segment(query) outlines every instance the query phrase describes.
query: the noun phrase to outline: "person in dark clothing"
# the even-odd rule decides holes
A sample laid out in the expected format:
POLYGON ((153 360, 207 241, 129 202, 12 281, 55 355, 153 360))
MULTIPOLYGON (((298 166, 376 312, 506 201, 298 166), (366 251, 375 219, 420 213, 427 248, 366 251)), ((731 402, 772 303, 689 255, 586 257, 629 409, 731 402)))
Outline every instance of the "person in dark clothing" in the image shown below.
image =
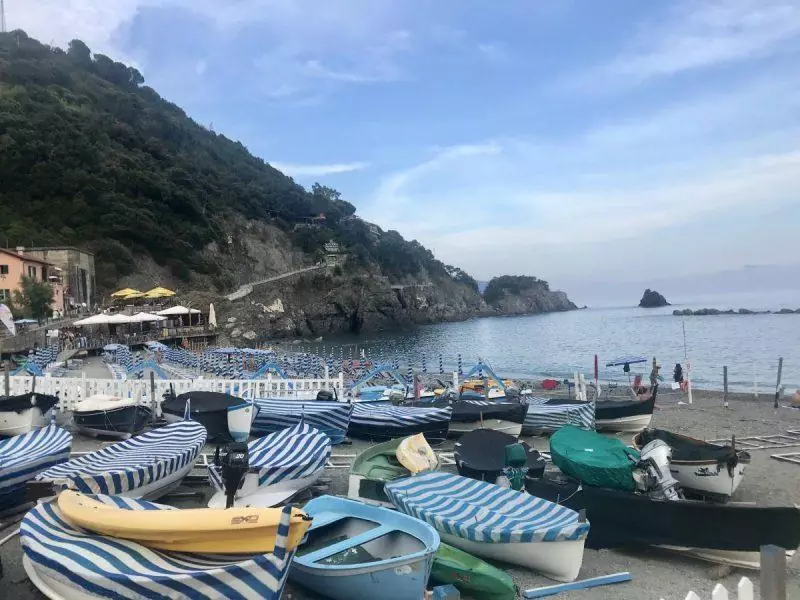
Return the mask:
POLYGON ((684 379, 682 367, 680 363, 676 363, 673 374, 673 378, 676 383, 682 383, 684 379))

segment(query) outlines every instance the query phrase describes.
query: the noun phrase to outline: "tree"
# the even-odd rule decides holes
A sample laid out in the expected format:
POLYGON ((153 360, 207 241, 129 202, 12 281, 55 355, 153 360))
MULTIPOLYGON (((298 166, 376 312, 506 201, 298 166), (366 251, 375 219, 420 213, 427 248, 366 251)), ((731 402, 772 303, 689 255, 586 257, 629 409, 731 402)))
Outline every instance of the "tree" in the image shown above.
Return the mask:
POLYGON ((50 284, 43 281, 39 281, 32 277, 27 276, 23 276, 21 282, 21 291, 16 290, 14 303, 18 306, 24 307, 31 317, 41 321, 50 311, 54 296, 53 290, 50 284))

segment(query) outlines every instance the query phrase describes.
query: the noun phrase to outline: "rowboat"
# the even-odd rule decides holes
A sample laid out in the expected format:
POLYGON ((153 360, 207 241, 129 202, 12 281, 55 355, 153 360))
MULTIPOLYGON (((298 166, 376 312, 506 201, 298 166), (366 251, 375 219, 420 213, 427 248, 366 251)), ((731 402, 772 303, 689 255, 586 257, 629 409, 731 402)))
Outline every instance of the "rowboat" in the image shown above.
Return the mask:
POLYGON ((123 399, 112 395, 96 394, 88 397, 77 403, 73 411, 73 420, 79 432, 95 435, 118 437, 125 439, 140 431, 152 419, 152 410, 148 407, 139 404, 138 400, 133 398, 123 399))
POLYGON ((386 494, 398 510, 428 523, 437 529, 444 542, 477 556, 519 565, 539 572, 558 581, 573 581, 577 576, 582 562, 584 542, 589 530, 589 523, 582 520, 577 512, 551 502, 492 484, 442 472, 429 472, 385 484, 386 494))
POLYGON ((598 401, 595 406, 595 426, 598 431, 621 432, 637 432, 644 428, 649 426, 654 410, 658 387, 657 385, 647 397, 621 401, 598 401))
POLYGON ((245 442, 249 439, 252 425, 257 415, 259 408, 251 401, 246 401, 239 404, 227 407, 227 417, 228 431, 230 436, 234 442, 245 442))
MULTIPOLYGON (((81 600, 151 598, 169 598, 177 600, 217 600, 221 598, 255 598, 269 600, 280 599, 294 553, 288 542, 293 512, 289 506, 283 509, 273 548, 269 553, 234 556, 179 553, 153 549, 135 542, 98 534, 74 525, 63 516, 57 502, 43 502, 34 507, 23 519, 20 529, 24 568, 33 584, 50 600, 81 600)), ((170 507, 141 500, 116 496, 96 496, 96 500, 107 506, 125 510, 127 518, 141 521, 145 510, 150 518, 161 512, 168 512, 171 519, 178 518, 182 511, 170 507)))
POLYGON ((516 588, 510 575, 503 571, 471 555, 445 543, 441 543, 434 557, 430 579, 433 584, 440 585, 451 584, 466 596, 486 600, 514 600, 518 597, 516 588))
POLYGON ((454 456, 457 468, 460 475, 474 479, 495 483, 507 466, 506 462, 506 451, 508 447, 517 444, 522 448, 525 459, 524 468, 534 477, 541 476, 545 467, 545 462, 537 450, 533 449, 526 442, 518 442, 516 438, 510 435, 489 429, 478 429, 463 435, 454 446, 454 456))
POLYGON ((45 427, 0 441, 0 512, 24 503, 26 499, 26 483, 40 472, 69 459, 72 437, 68 432, 54 425, 45 427))
POLYGON ((49 468, 36 476, 35 482, 49 483, 54 496, 63 489, 72 489, 85 493, 121 495, 136 498, 155 499, 178 486, 181 480, 192 468, 206 440, 206 434, 203 426, 193 421, 180 421, 107 446, 99 450, 49 468))
POLYGON ((255 403, 259 407, 259 411, 253 423, 252 430, 253 434, 260 434, 271 433, 288 428, 303 422, 326 434, 334 445, 342 443, 346 435, 350 421, 352 409, 352 405, 347 403, 332 401, 310 401, 291 399, 256 399, 255 403))
POLYGON ((233 506, 271 507, 282 503, 313 484, 322 473, 331 454, 331 444, 326 435, 305 424, 298 425, 254 440, 247 445, 248 469, 242 471, 227 469, 225 458, 209 466, 209 477, 215 492, 207 505, 212 508, 225 508, 227 504, 227 492, 234 492, 233 506))
POLYGON ((12 396, 0 396, 0 436, 13 436, 23 434, 45 426, 50 420, 51 409, 60 401, 57 396, 30 392, 24 394, 12 396))
POLYGON ((553 433, 566 425, 573 425, 585 429, 593 430, 595 426, 595 403, 572 399, 560 398, 551 398, 531 396, 523 396, 521 400, 527 404, 528 408, 522 430, 524 435, 544 435, 553 433))
POLYGON ((419 433, 423 433, 430 444, 437 444, 442 442, 446 439, 452 412, 450 408, 411 406, 394 406, 382 403, 358 403, 353 406, 348 432, 350 436, 378 442, 386 441, 390 439, 407 437, 419 433))
POLYGON ((453 412, 448 437, 457 438, 464 434, 477 429, 492 429, 516 437, 520 434, 527 410, 527 406, 518 402, 497 402, 486 400, 454 400, 451 405, 453 412))
POLYGON ((750 462, 750 454, 742 450, 737 450, 731 445, 719 445, 659 429, 646 429, 634 437, 633 447, 640 448, 656 438, 667 443, 672 450, 669 470, 685 491, 726 501, 731 498, 742 482, 746 468, 750 462))
POLYGON ((312 500, 304 508, 313 519, 307 539, 299 549, 289 575, 292 581, 334 600, 405 600, 423 598, 431 569, 434 555, 439 546, 439 536, 432 526, 392 510, 332 496, 323 496, 312 500))

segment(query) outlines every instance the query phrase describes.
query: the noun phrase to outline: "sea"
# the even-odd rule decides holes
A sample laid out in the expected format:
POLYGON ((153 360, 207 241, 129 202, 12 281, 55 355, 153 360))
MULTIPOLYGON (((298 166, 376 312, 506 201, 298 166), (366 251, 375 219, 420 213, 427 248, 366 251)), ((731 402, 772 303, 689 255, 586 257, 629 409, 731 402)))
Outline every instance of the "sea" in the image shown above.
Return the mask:
MULTIPOLYGON (((681 301, 668 307, 651 309, 617 306, 594 307, 570 312, 508 317, 477 318, 466 321, 422 326, 409 330, 327 339, 315 344, 302 344, 308 350, 335 357, 356 358, 365 357, 378 362, 395 362, 405 369, 436 374, 443 370, 445 379, 458 368, 459 354, 464 372, 482 359, 502 376, 532 379, 548 377, 563 379, 579 372, 593 378, 594 355, 598 356, 601 380, 624 381, 627 377, 620 367, 605 367, 607 363, 620 356, 635 355, 657 360, 665 381, 671 381, 675 363, 690 364, 693 384, 698 388, 722 390, 723 386, 723 368, 727 365, 729 390, 774 395, 777 382, 779 358, 783 358, 781 384, 790 392, 800 387, 800 314, 783 315, 777 314, 695 316, 681 317, 672 315, 674 309, 701 308, 767 310, 776 311, 782 308, 800 309, 800 290, 782 293, 745 293, 703 296, 681 301)), ((650 362, 631 368, 647 377, 650 371, 650 362)))

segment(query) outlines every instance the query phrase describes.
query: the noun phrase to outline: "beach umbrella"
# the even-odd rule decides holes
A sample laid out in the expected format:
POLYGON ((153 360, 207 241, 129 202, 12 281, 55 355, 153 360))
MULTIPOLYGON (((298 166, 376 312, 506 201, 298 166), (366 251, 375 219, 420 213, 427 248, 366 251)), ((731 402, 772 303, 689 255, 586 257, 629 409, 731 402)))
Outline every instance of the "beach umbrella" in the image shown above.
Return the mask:
POLYGON ((8 330, 12 336, 16 334, 16 327, 13 320, 13 316, 11 311, 9 307, 4 304, 0 304, 0 321, 8 330))
POLYGON ((145 294, 141 292, 136 291, 116 299, 125 300, 130 300, 144 298, 145 294))
POLYGON ((80 326, 91 326, 95 325, 108 324, 110 316, 106 314, 97 314, 74 322, 73 325, 80 326))
POLYGON ((166 288, 162 287, 156 287, 144 293, 144 297, 148 299, 155 299, 166 298, 174 296, 175 292, 166 288))
POLYGON ((140 322, 138 323, 161 321, 167 320, 167 317, 145 312, 140 312, 130 317, 130 322, 140 322))
POLYGON ((200 314, 201 311, 196 309, 190 309, 180 305, 172 307, 159 311, 155 314, 163 316, 175 316, 191 314, 200 314))
POLYGON ((217 327, 217 323, 215 309, 212 302, 209 306, 209 311, 208 324, 212 329, 217 327))
POLYGON ((142 293, 137 290, 130 288, 125 288, 111 294, 111 298, 124 298, 134 293, 138 294, 142 293))

